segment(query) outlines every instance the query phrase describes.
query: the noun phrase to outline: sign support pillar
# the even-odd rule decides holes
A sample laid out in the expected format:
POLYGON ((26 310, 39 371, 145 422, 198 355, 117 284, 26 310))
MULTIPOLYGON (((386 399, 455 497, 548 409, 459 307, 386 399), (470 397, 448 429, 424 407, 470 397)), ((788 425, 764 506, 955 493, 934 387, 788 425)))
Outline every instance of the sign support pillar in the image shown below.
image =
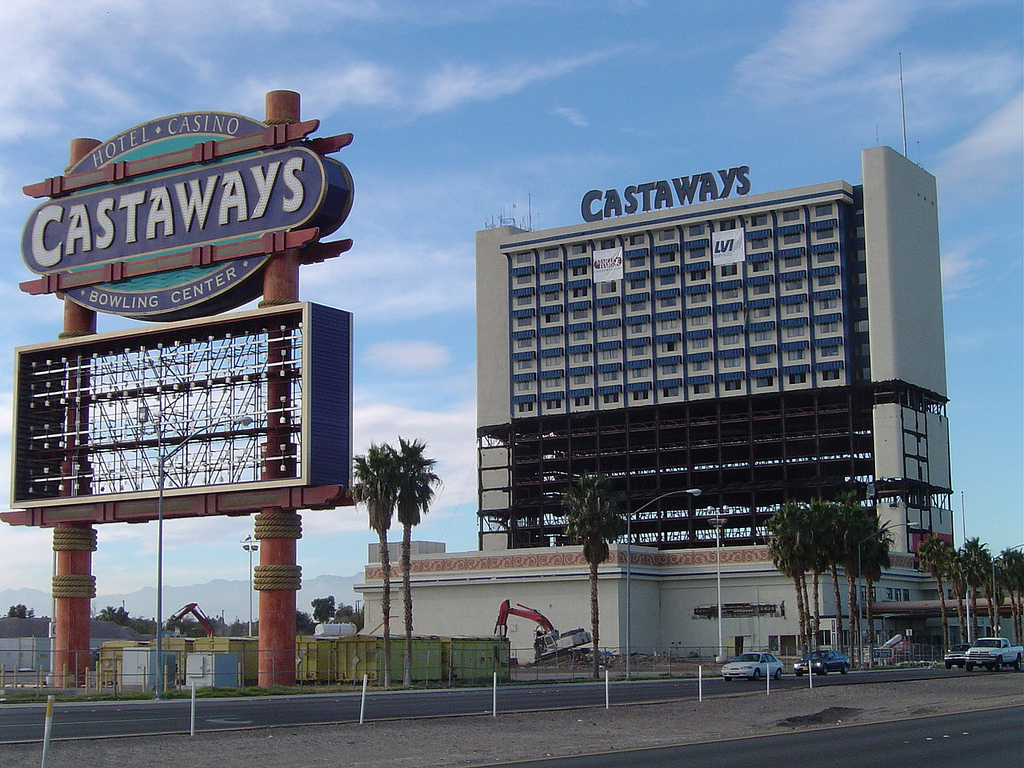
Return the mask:
MULTIPOLYGON (((258 683, 261 687, 295 685, 296 593, 301 585, 301 568, 296 561, 297 539, 301 537, 301 519, 294 509, 264 508, 255 521, 255 537, 261 540, 260 563, 254 574, 254 588, 259 591, 259 650, 258 683)), ((294 449, 286 426, 290 408, 290 380, 270 375, 267 387, 267 440, 262 479, 293 476, 295 468, 294 449)), ((272 255, 265 269, 262 307, 293 303, 299 300, 299 255, 297 250, 290 249, 272 255)), ((266 123, 271 124, 297 123, 300 119, 300 95, 291 91, 271 91, 266 94, 266 123)), ((271 340, 268 344, 268 361, 274 370, 282 373, 288 347, 287 340, 271 340)))

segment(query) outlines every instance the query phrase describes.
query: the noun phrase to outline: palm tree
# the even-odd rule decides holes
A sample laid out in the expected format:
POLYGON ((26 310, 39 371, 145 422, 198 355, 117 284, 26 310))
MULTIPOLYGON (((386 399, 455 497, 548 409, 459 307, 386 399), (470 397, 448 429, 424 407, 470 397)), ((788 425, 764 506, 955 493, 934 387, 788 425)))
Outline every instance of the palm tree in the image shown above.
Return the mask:
POLYGON ((977 590, 985 585, 991 577, 991 556, 986 545, 982 544, 977 536, 965 541, 960 551, 961 566, 964 579, 969 589, 970 606, 972 611, 972 638, 978 638, 979 620, 977 601, 977 590))
POLYGON ((1010 604, 1014 636, 1019 640, 1024 634, 1024 579, 1024 553, 1018 549, 1008 548, 1001 553, 998 559, 999 569, 1010 604))
POLYGON ((597 584, 598 566, 609 557, 609 543, 621 535, 624 527, 617 495, 610 491, 608 479, 600 475, 585 473, 580 477, 575 485, 568 488, 563 494, 562 503, 566 513, 566 535, 573 543, 582 544, 584 557, 589 566, 591 613, 591 630, 593 646, 593 675, 596 680, 599 676, 599 617, 597 584))
POLYGON ((401 553, 402 584, 404 604, 405 642, 403 658, 403 688, 411 687, 411 677, 413 614, 411 586, 411 529, 420 523, 422 513, 426 514, 435 495, 435 489, 441 485, 441 479, 432 471, 436 461, 425 456, 426 444, 419 440, 407 441, 399 436, 399 449, 397 455, 398 472, 397 515, 403 530, 401 553))
POLYGON ((964 575, 963 564, 960 551, 954 549, 951 554, 951 560, 949 566, 949 574, 954 592, 957 600, 957 609, 960 638, 960 642, 967 642, 969 637, 965 613, 965 600, 968 589, 964 575))
POLYGON ((809 642, 809 623, 806 596, 805 574, 808 569, 807 543, 808 531, 804 505, 790 499, 765 523, 768 529, 773 535, 769 543, 769 550, 776 568, 782 573, 793 580, 797 599, 800 647, 806 650, 809 642))
POLYGON ((811 648, 817 649, 820 624, 820 576, 829 568, 832 551, 830 519, 835 515, 833 506, 821 498, 814 498, 805 508, 805 523, 808 535, 808 545, 807 549, 808 567, 812 576, 812 596, 809 620, 811 624, 810 628, 811 648))
POLYGON ((943 633, 943 650, 949 649, 949 633, 945 595, 944 579, 951 574, 954 550, 950 543, 936 535, 932 535, 920 545, 917 552, 921 569, 929 572, 936 581, 940 600, 940 611, 943 633))
MULTIPOLYGON (((847 521, 852 520, 854 515, 860 512, 861 506, 856 494, 851 491, 840 494, 831 505, 830 514, 827 525, 828 533, 826 541, 829 552, 828 561, 833 583, 837 626, 837 643, 841 648, 843 633, 843 614, 838 572, 838 566, 843 565, 847 562, 849 534, 847 532, 847 521)), ((854 629, 853 602, 849 607, 851 646, 854 629)))
MULTIPOLYGON (((841 503, 838 510, 838 547, 842 555, 841 561, 847 580, 851 646, 859 647, 862 634, 860 611, 860 604, 858 598, 857 582, 861 578, 862 572, 858 546, 866 536, 871 535, 870 519, 867 511, 851 493, 841 503)), ((858 662, 863 666, 863 659, 858 662)))
POLYGON ((869 645, 874 644, 873 605, 872 597, 874 585, 881 577, 882 571, 889 568, 891 564, 889 553, 894 542, 894 538, 886 526, 881 526, 877 512, 866 510, 869 534, 867 540, 861 542, 861 567, 867 588, 865 601, 868 626, 868 639, 869 645))
POLYGON ((365 455, 354 457, 353 476, 353 497, 355 501, 366 505, 370 528, 377 533, 379 541, 379 554, 383 577, 383 588, 381 602, 384 653, 383 674, 383 687, 390 687, 390 561, 387 538, 397 501, 398 484, 397 459, 394 449, 386 444, 379 445, 371 444, 365 455))

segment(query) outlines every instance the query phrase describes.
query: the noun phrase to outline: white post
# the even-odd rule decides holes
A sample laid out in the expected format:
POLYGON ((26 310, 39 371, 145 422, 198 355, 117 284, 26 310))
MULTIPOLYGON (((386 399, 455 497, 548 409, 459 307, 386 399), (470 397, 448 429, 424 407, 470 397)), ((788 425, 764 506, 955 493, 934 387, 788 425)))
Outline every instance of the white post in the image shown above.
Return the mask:
POLYGON ((368 675, 364 673, 362 684, 362 690, 360 708, 359 724, 362 725, 364 722, 365 707, 367 687, 368 675))
POLYGON ((766 662, 766 695, 770 695, 770 683, 772 674, 771 673, 771 664, 766 662))
POLYGON ((610 701, 609 678, 609 671, 606 667, 605 674, 605 696, 606 710, 610 708, 610 701))
POLYGON ((698 698, 699 702, 702 702, 702 667, 700 664, 698 667, 698 698))
POLYGON ((808 662, 808 673, 809 685, 809 689, 813 690, 813 673, 810 668, 810 659, 808 662))
POLYGON ((492 717, 496 717, 497 711, 497 687, 498 677, 497 672, 493 672, 493 677, 492 702, 492 717))
POLYGON ((195 680, 191 680, 191 695, 190 718, 190 738, 194 737, 195 733, 196 698, 196 684, 195 680))
POLYGON ((45 713, 45 717, 42 758, 41 763, 41 768, 46 768, 47 764, 49 746, 51 733, 54 699, 54 695, 48 695, 45 713))

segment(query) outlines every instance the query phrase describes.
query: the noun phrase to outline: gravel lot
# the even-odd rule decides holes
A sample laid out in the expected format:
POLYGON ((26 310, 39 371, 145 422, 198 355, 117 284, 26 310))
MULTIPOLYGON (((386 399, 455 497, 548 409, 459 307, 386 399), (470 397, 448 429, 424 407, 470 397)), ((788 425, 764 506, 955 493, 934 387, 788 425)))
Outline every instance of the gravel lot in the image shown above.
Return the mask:
MULTIPOLYGON (((214 765, 218 768, 306 768, 316 766, 375 768, 422 768, 489 765, 506 761, 733 738, 802 729, 873 722, 1021 704, 1024 699, 1024 674, 1008 672, 996 674, 954 672, 942 678, 893 684, 827 685, 765 694, 762 687, 739 682, 725 694, 679 703, 567 710, 539 713, 457 717, 414 721, 252 730, 181 736, 148 737, 52 743, 48 768, 120 768, 153 764, 214 765)), ((39 767, 41 746, 0 746, 0 766, 6 768, 39 767)))

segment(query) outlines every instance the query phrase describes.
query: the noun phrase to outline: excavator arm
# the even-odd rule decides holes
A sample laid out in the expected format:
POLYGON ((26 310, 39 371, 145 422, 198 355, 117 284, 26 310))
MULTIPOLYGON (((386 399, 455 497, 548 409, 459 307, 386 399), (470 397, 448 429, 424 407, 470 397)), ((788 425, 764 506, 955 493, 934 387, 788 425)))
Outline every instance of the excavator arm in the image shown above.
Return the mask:
POLYGON ((535 622, 547 633, 555 633, 554 627, 548 619, 538 611, 527 606, 519 604, 511 604, 510 600, 505 600, 500 607, 494 633, 501 637, 505 637, 507 633, 507 616, 512 615, 528 619, 535 622))

